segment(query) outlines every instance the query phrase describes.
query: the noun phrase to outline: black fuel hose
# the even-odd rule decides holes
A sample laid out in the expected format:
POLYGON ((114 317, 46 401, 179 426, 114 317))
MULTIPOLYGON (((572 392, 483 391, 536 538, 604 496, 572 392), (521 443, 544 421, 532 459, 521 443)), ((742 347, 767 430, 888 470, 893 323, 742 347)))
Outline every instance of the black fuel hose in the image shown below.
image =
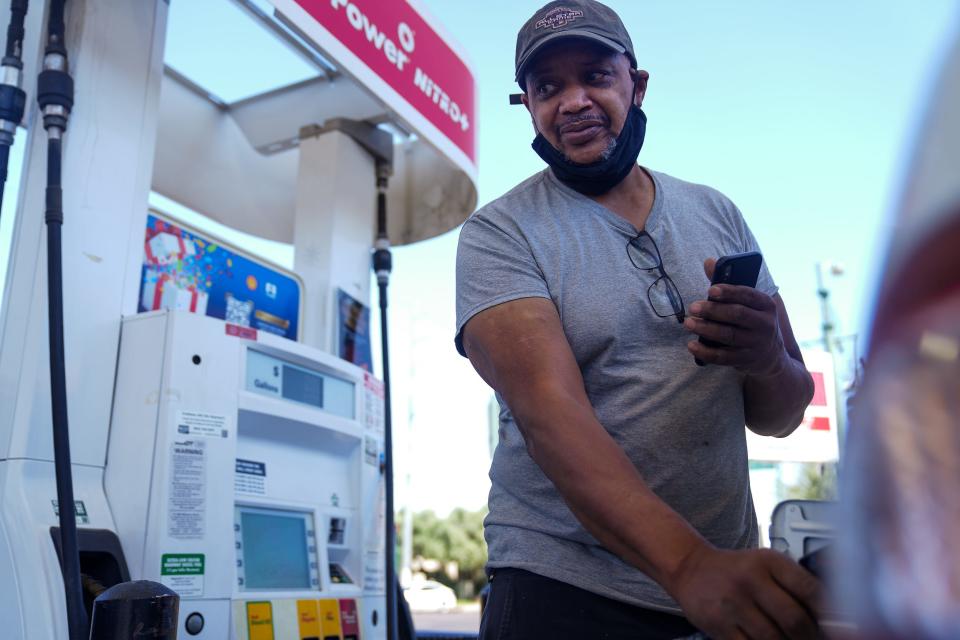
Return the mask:
POLYGON ((387 230, 386 196, 389 167, 386 163, 377 162, 377 221, 378 229, 373 256, 373 266, 378 282, 381 331, 382 363, 384 388, 384 465, 386 503, 385 507, 386 551, 386 574, 387 640, 397 640, 398 620, 395 555, 396 534, 394 516, 393 448, 388 326, 388 291, 389 279, 392 268, 392 258, 387 230))
POLYGON ((54 457, 59 513, 61 552, 61 568, 64 582, 68 627, 70 640, 86 640, 89 631, 81 578, 73 490, 67 403, 63 310, 62 226, 64 218, 61 181, 62 139, 73 104, 73 81, 68 71, 64 18, 65 0, 51 0, 49 9, 48 38, 41 72, 38 77, 37 96, 48 138, 48 152, 45 220, 47 227, 49 345, 54 457))
POLYGON ((21 59, 22 53, 22 43, 25 32, 24 26, 25 22, 25 18, 28 8, 28 4, 27 0, 12 0, 10 5, 11 19, 7 31, 7 38, 5 52, 5 58, 12 58, 21 59))
POLYGON ((26 95, 22 87, 22 44, 24 36, 24 26, 28 5, 27 0, 12 0, 10 7, 11 18, 8 25, 4 56, 0 62, 0 208, 2 204, 5 184, 7 178, 9 154, 17 127, 23 119, 25 109, 26 95))

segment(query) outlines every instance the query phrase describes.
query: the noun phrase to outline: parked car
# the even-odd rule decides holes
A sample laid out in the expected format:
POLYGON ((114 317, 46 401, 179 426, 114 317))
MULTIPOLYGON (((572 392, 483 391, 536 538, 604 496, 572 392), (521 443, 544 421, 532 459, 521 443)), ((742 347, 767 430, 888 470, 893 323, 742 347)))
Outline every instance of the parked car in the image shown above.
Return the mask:
POLYGON ((404 589, 404 595, 411 611, 426 612, 447 612, 456 607, 457 603, 456 595, 453 589, 434 580, 415 581, 410 587, 404 589))

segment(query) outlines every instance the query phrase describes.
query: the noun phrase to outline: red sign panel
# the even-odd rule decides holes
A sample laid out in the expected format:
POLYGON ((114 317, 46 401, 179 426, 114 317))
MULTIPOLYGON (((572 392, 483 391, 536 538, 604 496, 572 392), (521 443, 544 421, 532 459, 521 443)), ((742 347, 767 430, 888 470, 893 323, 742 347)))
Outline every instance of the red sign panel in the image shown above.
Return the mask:
POLYGON ((406 0, 293 0, 304 10, 441 132, 475 164, 475 101, 473 76, 464 62, 406 0))
MULTIPOLYGON (((809 419, 809 426, 812 431, 830 431, 830 418, 822 416, 817 416, 809 419)), ((806 418, 804 422, 807 422, 806 418)))
POLYGON ((255 328, 245 327, 230 323, 226 323, 225 327, 225 331, 227 335, 238 337, 244 339, 253 340, 257 340, 257 331, 255 328))
POLYGON ((809 372, 813 379, 815 386, 814 395, 810 405, 826 407, 827 405, 827 398, 823 371, 811 371, 809 372))

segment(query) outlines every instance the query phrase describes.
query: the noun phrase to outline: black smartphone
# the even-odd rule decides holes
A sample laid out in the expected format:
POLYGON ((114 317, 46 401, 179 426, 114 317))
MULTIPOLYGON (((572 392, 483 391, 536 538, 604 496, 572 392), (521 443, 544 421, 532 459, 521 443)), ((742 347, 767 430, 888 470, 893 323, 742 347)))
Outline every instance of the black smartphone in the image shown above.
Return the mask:
MULTIPOLYGON (((755 288, 762 263, 762 255, 758 252, 752 251, 743 253, 730 255, 719 258, 716 264, 711 284, 728 284, 755 288)), ((711 340, 700 337, 699 342, 710 347, 717 347, 722 345, 711 340)), ((697 365, 704 366, 704 362, 696 357, 695 361, 697 365)))

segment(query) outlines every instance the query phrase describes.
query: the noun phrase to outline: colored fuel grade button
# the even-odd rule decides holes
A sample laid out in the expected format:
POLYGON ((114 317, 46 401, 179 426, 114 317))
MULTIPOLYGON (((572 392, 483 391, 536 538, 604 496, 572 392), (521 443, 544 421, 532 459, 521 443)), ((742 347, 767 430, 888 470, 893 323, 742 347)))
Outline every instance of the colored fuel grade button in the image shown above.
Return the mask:
POLYGON ((358 613, 356 603, 354 599, 340 599, 339 603, 343 640, 360 640, 360 635, 358 613))
POLYGON ((343 640, 343 634, 341 624, 339 602, 335 599, 321 599, 319 602, 320 617, 323 637, 323 640, 343 640))
POLYGON ((298 627, 300 640, 320 640, 321 636, 321 625, 319 616, 318 603, 314 600, 297 600, 298 627))
POLYGON ((247 610, 248 636, 250 640, 274 640, 274 631, 272 613, 272 604, 268 601, 251 601, 246 604, 247 610))

